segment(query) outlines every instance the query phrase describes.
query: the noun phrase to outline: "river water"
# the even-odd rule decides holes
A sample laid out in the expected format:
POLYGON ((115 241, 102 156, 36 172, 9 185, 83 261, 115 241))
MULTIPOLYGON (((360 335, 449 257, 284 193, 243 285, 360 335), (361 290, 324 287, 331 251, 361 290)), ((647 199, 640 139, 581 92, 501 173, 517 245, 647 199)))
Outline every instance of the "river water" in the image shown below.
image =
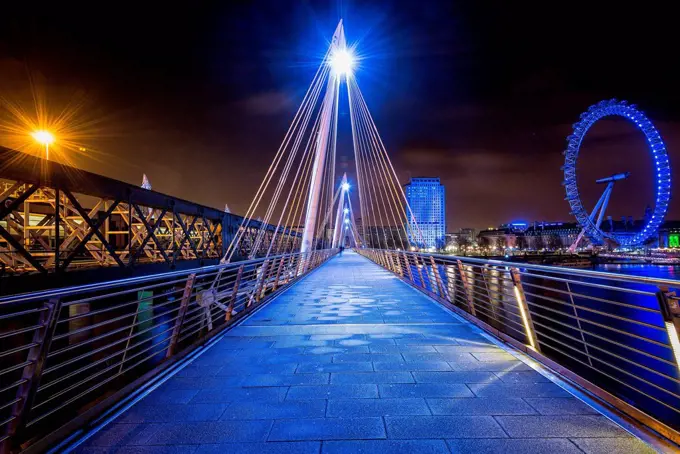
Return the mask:
POLYGON ((632 275, 668 279, 676 279, 680 280, 680 266, 664 265, 638 264, 604 264, 593 266, 593 270, 600 271, 632 275))

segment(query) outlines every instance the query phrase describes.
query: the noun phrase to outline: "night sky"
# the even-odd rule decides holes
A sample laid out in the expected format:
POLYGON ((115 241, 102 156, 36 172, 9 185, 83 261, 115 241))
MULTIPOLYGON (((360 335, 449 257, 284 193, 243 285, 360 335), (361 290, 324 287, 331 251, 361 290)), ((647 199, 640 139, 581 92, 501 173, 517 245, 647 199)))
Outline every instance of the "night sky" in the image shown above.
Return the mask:
MULTIPOLYGON (((79 113, 89 128, 84 142, 91 152, 70 157, 81 168, 139 185, 144 171, 156 190, 221 209, 227 202, 233 212, 244 213, 300 102, 339 19, 343 18, 348 41, 355 44, 362 60, 356 76, 403 184, 412 176, 440 176, 447 188, 448 231, 463 227, 483 228, 514 220, 572 220, 561 183, 562 152, 572 124, 589 105, 613 97, 635 103, 652 118, 667 143, 675 180, 680 182, 680 76, 676 16, 669 2, 614 2, 402 1, 350 2, 270 1, 192 2, 174 8, 172 2, 138 3, 13 2, 4 6, 0 31, 0 97, 31 108, 30 84, 55 111, 76 99, 83 104, 79 113)), ((618 172, 631 171, 632 177, 615 188, 608 215, 640 217, 653 198, 652 169, 642 135, 624 121, 609 120, 595 126, 583 145, 578 171, 586 206, 593 206, 601 190, 592 180, 618 172)), ((339 138, 339 172, 354 167, 350 139, 339 138)), ((669 218, 680 218, 680 203, 672 200, 669 218)), ((341 107, 341 121, 347 121, 348 107, 341 107)))

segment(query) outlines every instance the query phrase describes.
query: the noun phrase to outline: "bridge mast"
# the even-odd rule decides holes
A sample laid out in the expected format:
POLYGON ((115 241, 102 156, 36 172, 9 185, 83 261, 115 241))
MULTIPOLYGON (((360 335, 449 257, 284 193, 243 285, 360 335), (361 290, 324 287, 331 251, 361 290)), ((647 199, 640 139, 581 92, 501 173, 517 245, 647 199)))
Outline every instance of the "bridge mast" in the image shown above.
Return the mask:
MULTIPOLYGON (((325 95, 321 109, 320 125, 316 142, 316 148, 308 195, 308 200, 301 246, 301 254, 314 249, 313 241, 314 241, 325 162, 329 146, 334 150, 333 146, 329 142, 331 127, 331 123, 334 119, 333 112, 338 99, 339 84, 341 79, 341 74, 336 71, 331 70, 328 81, 325 95)), ((346 43, 343 25, 341 19, 332 38, 329 55, 333 55, 337 51, 346 49, 346 43)))
POLYGON ((332 243, 332 247, 336 248, 340 246, 341 242, 343 227, 343 210, 345 205, 344 201, 346 196, 348 197, 347 192, 349 189, 349 184, 347 181, 347 177, 346 172, 343 176, 340 187, 340 192, 336 214, 333 239, 332 243))

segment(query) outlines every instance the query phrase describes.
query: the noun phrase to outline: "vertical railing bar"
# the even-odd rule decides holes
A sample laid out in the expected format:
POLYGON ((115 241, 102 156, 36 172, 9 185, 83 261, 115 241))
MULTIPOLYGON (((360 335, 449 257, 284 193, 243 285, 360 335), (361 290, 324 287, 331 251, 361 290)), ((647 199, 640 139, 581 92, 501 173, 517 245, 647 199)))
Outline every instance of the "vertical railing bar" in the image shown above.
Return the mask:
POLYGON ((54 334, 61 309, 61 299, 54 298, 45 303, 47 310, 41 312, 39 323, 43 327, 34 332, 33 343, 36 345, 29 350, 27 359, 31 363, 24 367, 21 380, 25 380, 17 390, 16 398, 21 399, 13 405, 11 414, 15 419, 7 426, 6 434, 9 438, 2 443, 2 452, 9 452, 15 442, 14 436, 22 431, 27 423, 41 379, 46 360, 54 334))
POLYGON ((176 346, 180 336, 181 330, 191 297, 196 278, 196 274, 190 274, 186 282, 179 310, 166 355, 166 359, 170 357, 175 353, 176 346))

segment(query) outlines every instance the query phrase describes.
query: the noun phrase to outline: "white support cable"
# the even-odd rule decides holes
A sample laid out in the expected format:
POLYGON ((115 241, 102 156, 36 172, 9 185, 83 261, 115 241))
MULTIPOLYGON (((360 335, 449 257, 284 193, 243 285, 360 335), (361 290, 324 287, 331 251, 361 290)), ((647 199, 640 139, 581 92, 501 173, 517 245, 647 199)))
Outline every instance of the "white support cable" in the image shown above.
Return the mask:
MULTIPOLYGON (((403 219, 395 213, 402 213, 406 214, 404 207, 395 188, 394 189, 395 182, 392 180, 383 157, 378 149, 371 147, 384 181, 385 190, 390 189, 389 192, 392 204, 388 203, 393 221, 397 229, 402 228, 408 243, 408 234, 407 229, 409 224, 407 218, 403 219)), ((366 118, 365 111, 367 110, 367 106, 363 104, 360 109, 362 117, 366 118)), ((400 234, 399 236, 399 240, 402 249, 405 249, 403 238, 400 234)), ((371 139, 373 145, 377 145, 374 137, 372 135, 371 139)))
MULTIPOLYGON (((309 145, 310 141, 309 140, 304 150, 300 160, 300 164, 297 169, 296 173, 289 191, 276 227, 274 235, 270 243, 266 256, 268 257, 272 251, 272 248, 276 241, 276 237, 285 213, 288 213, 286 217, 286 223, 287 223, 291 212, 286 212, 292 195, 296 189, 296 183, 299 182, 300 171, 304 169, 303 163, 305 162, 307 155, 311 156, 310 152, 311 148, 309 145)), ((320 117, 320 110, 312 128, 312 136, 318 125, 320 117)), ((282 238, 285 234, 285 226, 283 231, 282 238)), ((298 187, 299 191, 302 187, 298 187)))
MULTIPOLYGON (((377 128, 371 114, 367 107, 366 108, 369 119, 376 136, 379 142, 380 146, 389 165, 395 180, 398 181, 398 178, 395 170, 380 136, 378 132, 377 128)), ((407 217, 409 213, 413 223, 418 228, 419 234, 422 242, 424 237, 413 212, 402 188, 401 185, 397 185, 402 196, 408 209, 407 217)), ((366 105, 365 101, 361 92, 357 84, 356 87, 356 91, 364 105, 366 105)))
POLYGON ((311 136, 307 146, 309 152, 304 165, 303 176, 297 190, 294 203, 294 207, 287 217, 286 225, 290 225, 291 230, 294 226, 296 229, 296 239, 291 244, 291 251, 295 249, 298 237, 300 232, 297 230, 301 224, 305 206, 305 190, 302 188, 307 188, 310 177, 313 160, 312 146, 313 140, 311 136), (292 222, 289 224, 289 217, 292 222))
MULTIPOLYGON (((358 231, 358 229, 356 225, 354 214, 351 202, 351 197, 347 193, 347 198, 350 217, 350 221, 354 227, 354 229, 359 240, 360 240, 361 244, 365 244, 364 243, 358 231)), ((355 238, 355 242, 356 240, 358 238, 355 238)))
MULTIPOLYGON (((379 190, 380 199, 387 221, 389 229, 389 234, 395 248, 398 244, 394 238, 393 229, 391 228, 388 210, 388 205, 392 215, 392 219, 394 223, 394 227, 399 228, 400 224, 395 217, 392 205, 384 201, 387 197, 384 193, 388 188, 386 180, 384 178, 383 172, 377 171, 382 169, 380 162, 377 158, 376 150, 372 146, 368 146, 369 150, 370 150, 374 161, 373 166, 374 166, 373 171, 377 184, 376 189, 379 190)), ((382 219, 382 214, 381 216, 381 222, 383 226, 383 235, 385 238, 386 243, 387 241, 387 234, 384 233, 385 223, 382 219)), ((362 111, 363 110, 360 106, 359 115, 365 123, 366 119, 362 111)), ((403 247, 403 241, 402 243, 402 249, 403 247)))
POLYGON ((322 83, 326 78, 330 70, 326 62, 331 49, 329 49, 326 54, 313 79, 294 117, 293 121, 286 134, 275 156, 274 160, 270 166, 253 199, 240 226, 230 244, 221 262, 224 263, 229 261, 233 255, 235 248, 243 234, 252 220, 258 205, 272 178, 290 140, 290 136, 296 129, 303 112, 311 105, 310 96, 313 92, 316 85, 322 83))
MULTIPOLYGON (((308 124, 314 109, 312 105, 312 109, 309 109, 302 124, 301 133, 297 135, 296 139, 294 143, 276 187, 274 194, 271 199, 263 221, 263 225, 258 233, 255 244, 250 254, 252 259, 258 249, 265 235, 266 227, 269 223, 278 203, 278 200, 285 184, 289 173, 298 151, 308 124)), ((316 99, 320 91, 321 84, 319 84, 319 90, 313 98, 316 99)), ((267 252, 271 251, 272 240, 267 252)), ((276 235, 279 225, 273 234, 276 235)))
MULTIPOLYGON (((377 211, 374 205, 374 201, 377 197, 375 187, 371 173, 369 170, 369 162, 368 155, 365 150, 366 146, 366 141, 365 131, 362 127, 361 117, 357 114, 359 105, 355 104, 354 112, 355 120, 355 124, 357 125, 358 151, 360 165, 363 167, 362 173, 363 177, 363 185, 365 189, 364 195, 366 196, 368 202, 366 208, 368 213, 367 217, 372 218, 373 222, 373 233, 369 228, 369 236, 371 243, 371 247, 376 247, 374 241, 374 233, 378 248, 382 248, 380 234, 376 214, 377 211)), ((358 103, 358 98, 354 96, 355 103, 358 103)))
POLYGON ((354 101, 348 83, 348 100, 350 115, 350 119, 354 153, 355 159, 355 165, 357 173, 357 183, 360 213, 362 222, 362 231, 364 242, 366 238, 366 220, 364 212, 364 200, 363 191, 362 174, 360 170, 358 148, 357 136, 354 112, 354 101))
POLYGON ((351 90, 348 90, 348 97, 350 100, 350 117, 352 125, 355 157, 355 164, 357 169, 360 205, 360 210, 362 217, 362 229, 364 238, 368 243, 369 247, 375 247, 373 236, 370 227, 371 222, 370 197, 370 192, 368 186, 368 181, 364 167, 362 148, 362 142, 358 123, 356 99, 352 95, 351 90))
MULTIPOLYGON (((275 209, 291 168, 298 151, 311 116, 313 111, 313 107, 309 110, 303 122, 303 130, 301 127, 301 134, 298 134, 292 148, 291 152, 281 175, 274 194, 271 200, 266 214, 264 220, 264 224, 269 224, 273 213, 275 209)), ((258 237, 254 251, 258 250, 262 239, 264 235, 264 228, 258 237)), ((319 84, 317 94, 312 98, 316 99, 320 93, 321 84, 319 84)))

